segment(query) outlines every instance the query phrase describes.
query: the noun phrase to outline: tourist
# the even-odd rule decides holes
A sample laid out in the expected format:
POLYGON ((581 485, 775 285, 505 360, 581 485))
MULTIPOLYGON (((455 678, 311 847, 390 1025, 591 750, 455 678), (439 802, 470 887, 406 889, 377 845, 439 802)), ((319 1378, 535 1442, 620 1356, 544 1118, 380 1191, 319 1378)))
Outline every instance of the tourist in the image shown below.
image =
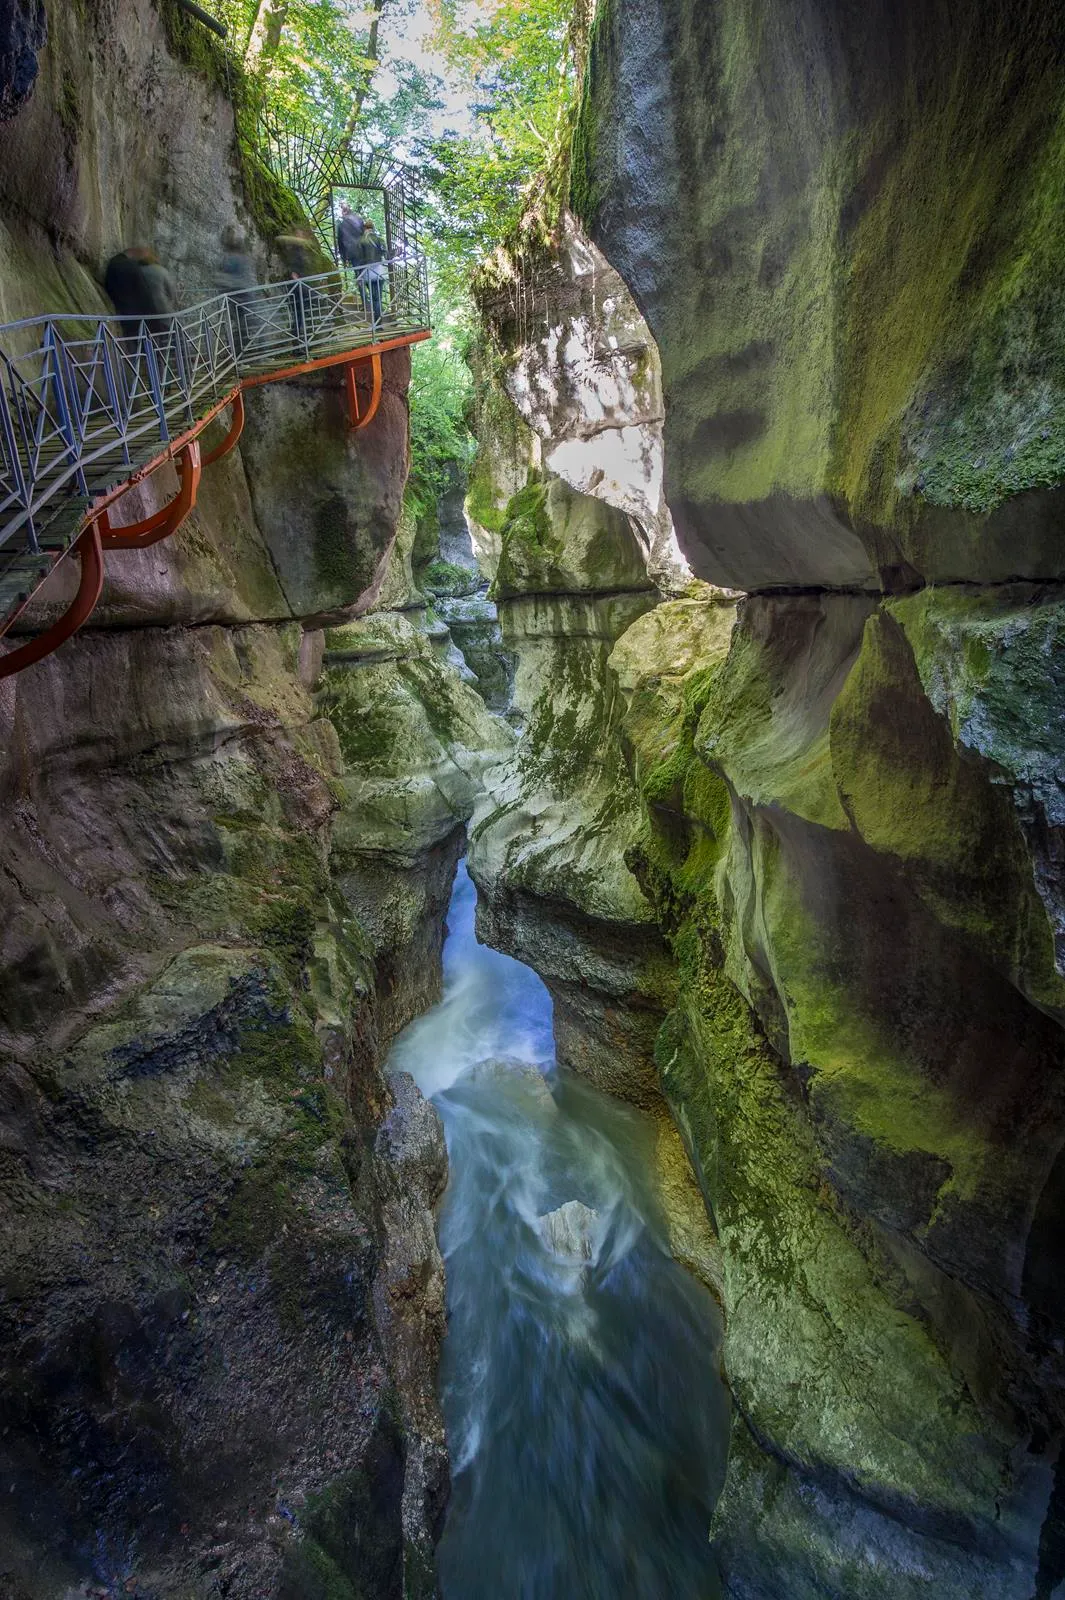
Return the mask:
MULTIPOLYGON (((171 277, 152 250, 140 245, 128 247, 110 258, 105 271, 104 287, 120 318, 123 335, 136 338, 145 318, 154 318, 173 313, 177 308, 177 292, 171 277)), ((155 323, 156 331, 162 325, 155 323)))
POLYGON ((256 280, 253 262, 247 247, 246 237, 237 226, 230 224, 223 231, 221 236, 222 254, 215 276, 215 285, 220 293, 235 293, 255 286, 256 280))
POLYGON ((307 346, 309 342, 309 329, 308 314, 312 304, 310 288, 303 280, 310 276, 315 265, 315 245, 310 231, 305 228, 296 228, 285 234, 279 236, 276 242, 286 265, 289 277, 295 284, 291 302, 293 329, 296 339, 307 346))
POLYGON ((219 292, 236 297, 232 306, 231 313, 235 352, 239 357, 252 337, 249 304, 256 282, 255 270, 244 233, 236 226, 230 223, 221 234, 222 254, 215 275, 215 286, 219 292))
POLYGON ((141 253, 141 265, 146 294, 151 309, 149 314, 155 317, 169 316, 178 310, 178 296, 176 286, 169 272, 161 263, 153 251, 146 249, 141 253))
POLYGON ((337 231, 337 245, 339 258, 342 265, 348 267, 356 267, 358 263, 356 258, 365 227, 364 219, 353 211, 349 204, 341 203, 341 218, 337 231))
POLYGON ((376 232, 372 221, 366 220, 359 248, 360 286, 362 291, 364 308, 367 308, 375 325, 382 319, 382 286, 387 276, 387 268, 385 264, 385 247, 376 232))

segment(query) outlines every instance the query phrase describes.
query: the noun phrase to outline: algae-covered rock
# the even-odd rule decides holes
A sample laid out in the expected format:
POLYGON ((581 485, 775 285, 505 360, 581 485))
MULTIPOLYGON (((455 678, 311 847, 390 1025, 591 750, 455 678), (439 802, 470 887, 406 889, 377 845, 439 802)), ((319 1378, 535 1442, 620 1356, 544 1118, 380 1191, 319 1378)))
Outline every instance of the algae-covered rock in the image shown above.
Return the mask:
POLYGON ((342 764, 335 728, 316 714, 305 684, 299 627, 88 632, 5 689, 5 786, 24 795, 17 822, 4 831, 4 1102, 7 1133, 0 1151, 0 1258, 7 1358, 2 1374, 6 1498, 0 1509, 5 1572, 42 1600, 86 1584, 139 1584, 161 1594, 206 1594, 220 1571, 232 1594, 284 1593, 292 1571, 327 1549, 341 1577, 355 1574, 322 1522, 330 1495, 362 1507, 368 1536, 390 1552, 388 1572, 424 1567, 447 1483, 431 1381, 440 1331, 421 1281, 407 1299, 414 1327, 401 1338, 377 1291, 390 1259, 433 1260, 431 1209, 440 1183, 439 1160, 420 1192, 397 1149, 372 1137, 390 1102, 378 1059, 411 1000, 432 990, 456 839, 410 891, 423 927, 417 991, 397 999, 388 987, 389 927, 358 921, 330 873, 331 827, 342 764), (405 1200, 380 1239, 391 1195, 405 1200))
POLYGON ((650 1050, 668 980, 648 903, 624 860, 639 823, 638 802, 617 741, 618 695, 606 661, 619 634, 649 607, 652 597, 640 590, 609 596, 590 594, 513 599, 500 606, 504 643, 515 658, 514 704, 524 713, 525 729, 510 761, 491 772, 471 823, 470 871, 486 893, 478 908, 479 934, 535 967, 553 992, 558 1057, 602 1086, 642 1102, 655 1098, 650 1050))
MULTIPOLYGON (((1038 1402, 1025 1418, 1004 1393, 1055 1394, 1057 1377, 1030 1364, 1026 1319, 1056 1316, 1049 1263, 1058 1184, 1060 1028, 1033 1003, 1031 941, 1038 933, 1042 975, 1053 955, 1052 930, 1002 770, 955 743, 951 707, 989 731, 1010 700, 988 644, 1014 627, 1031 628, 1035 661, 1054 622, 1036 610, 1015 621, 1015 594, 903 600, 871 615, 868 602, 807 599, 747 601, 733 634, 711 623, 693 651, 691 616, 679 628, 678 672, 669 674, 654 643, 670 636, 667 605, 624 635, 613 655, 628 703, 624 726, 648 819, 632 863, 669 931, 681 1002, 658 1039, 659 1065, 671 1104, 698 1159, 724 1253, 725 1365, 738 1409, 729 1474, 714 1526, 729 1594, 776 1596, 781 1571, 801 1594, 918 1594, 927 1580, 949 1595, 1027 1594, 1034 1574, 1049 1474, 1039 1458, 1038 1402), (895 611, 921 643, 921 674, 895 611), (647 637, 648 676, 639 677, 641 634, 647 637)), ((1054 679, 1044 675, 1039 723, 1045 728, 1054 679)))
MULTIPOLYGON (((393 1033, 436 995, 446 902, 478 769, 495 725, 420 636, 363 642, 409 671, 411 762, 426 756, 448 797, 431 821, 398 813, 375 856, 370 799, 357 863, 345 842, 360 832, 342 735, 313 699, 325 646, 319 625, 410 596, 410 546, 400 513, 407 462, 406 355, 385 356, 385 392, 374 425, 353 435, 335 375, 257 391, 239 450, 205 470, 196 511, 173 538, 149 551, 109 553, 106 592, 89 625, 61 650, 2 685, 0 783, 9 803, 1 835, 0 1068, 0 1413, 0 1589, 26 1600, 56 1600, 91 1591, 191 1598, 433 1595, 432 1550, 447 1492, 446 1452, 434 1393, 443 1300, 432 1214, 444 1177, 441 1129, 412 1084, 389 1089, 380 1065, 393 1033)), ((1 130, 0 296, 4 317, 108 311, 97 280, 113 250, 136 241, 155 246, 189 304, 214 292, 222 228, 245 226, 260 282, 281 275, 270 242, 299 212, 237 142, 223 54, 203 27, 171 1, 119 0, 117 7, 49 6, 50 40, 33 97, 1 130)), ((167 467, 114 508, 116 523, 152 513, 174 489, 167 467)), ((72 578, 63 568, 19 626, 32 632, 67 602, 72 578)))
POLYGON ((1065 75, 1055 17, 1035 0, 1014 6, 983 0, 960 13, 948 4, 882 3, 856 10, 825 0, 789 7, 772 0, 705 6, 698 0, 612 0, 599 10, 575 151, 573 197, 582 221, 639 303, 661 352, 665 409, 666 492, 683 548, 698 576, 748 589, 785 585, 867 586, 910 576, 986 580, 1060 577, 1059 500, 1065 396, 1061 343, 1062 117, 1065 75))
POLYGON ((646 566, 632 523, 625 513, 594 497, 578 494, 561 480, 553 478, 520 491, 509 504, 501 533, 501 551, 492 590, 496 599, 535 594, 630 591, 650 589, 646 566))

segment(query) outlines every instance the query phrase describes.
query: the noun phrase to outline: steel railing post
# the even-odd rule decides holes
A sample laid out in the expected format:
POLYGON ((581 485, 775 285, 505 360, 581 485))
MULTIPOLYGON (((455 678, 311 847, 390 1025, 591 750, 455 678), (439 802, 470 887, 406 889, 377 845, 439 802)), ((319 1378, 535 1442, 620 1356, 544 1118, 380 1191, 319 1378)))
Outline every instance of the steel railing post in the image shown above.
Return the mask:
POLYGON ((228 351, 232 363, 233 375, 240 378, 240 352, 237 331, 240 326, 240 306, 234 304, 231 296, 227 294, 224 301, 225 326, 228 337, 228 351))
POLYGON ((184 328, 176 316, 171 323, 171 337, 173 345, 175 363, 179 383, 185 402, 186 419, 191 424, 194 420, 194 412, 188 366, 185 357, 184 341, 185 337, 184 328))
MULTIPOLYGON (((76 465, 80 458, 67 385, 67 375, 64 369, 62 342, 55 332, 52 322, 48 321, 45 327, 43 346, 46 367, 51 371, 44 375, 46 384, 50 382, 59 424, 59 431, 66 444, 68 457, 76 465)), ((83 493, 87 492, 84 472, 79 464, 78 469, 79 486, 83 493)))
POLYGON ((100 333, 100 346, 103 358, 104 379, 109 401, 114 417, 116 431, 119 435, 125 464, 130 465, 131 461, 128 437, 118 379, 114 366, 110 341, 111 335, 105 325, 101 324, 100 333))
MULTIPOLYGON (((14 422, 11 413, 6 384, 0 387, 0 428, 16 495, 29 519, 28 534, 31 547, 35 551, 38 547, 30 512, 32 500, 18 447, 14 422)), ((3 359, 8 383, 13 385, 17 378, 6 355, 3 359)))
POLYGON ((142 320, 140 324, 140 338, 152 396, 159 418, 161 442, 169 443, 171 437, 166 413, 164 392, 160 380, 157 357, 146 321, 142 320))

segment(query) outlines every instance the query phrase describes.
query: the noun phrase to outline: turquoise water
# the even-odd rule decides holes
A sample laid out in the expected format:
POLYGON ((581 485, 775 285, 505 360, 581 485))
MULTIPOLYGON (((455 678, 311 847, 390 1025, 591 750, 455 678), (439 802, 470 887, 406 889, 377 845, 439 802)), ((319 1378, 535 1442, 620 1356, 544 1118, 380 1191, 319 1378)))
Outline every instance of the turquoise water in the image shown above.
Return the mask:
POLYGON ((707 1532, 724 1469, 728 1405, 718 1374, 720 1317, 708 1291, 670 1258, 649 1185, 652 1136, 645 1119, 554 1066, 550 996, 534 972, 475 941, 475 889, 461 865, 449 914, 443 1001, 397 1040, 389 1070, 408 1070, 439 1108, 446 1130, 452 1172, 440 1219, 440 1243, 447 1265, 449 1322, 441 1369, 441 1397, 452 1459, 453 1491, 438 1561, 445 1600, 709 1600, 719 1594, 707 1532))

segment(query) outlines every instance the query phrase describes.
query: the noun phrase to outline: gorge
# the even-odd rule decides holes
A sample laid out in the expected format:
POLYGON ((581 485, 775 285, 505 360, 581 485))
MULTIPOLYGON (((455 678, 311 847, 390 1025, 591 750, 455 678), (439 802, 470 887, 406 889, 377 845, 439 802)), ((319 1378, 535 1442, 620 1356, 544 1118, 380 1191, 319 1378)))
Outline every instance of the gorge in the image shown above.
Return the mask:
MULTIPOLYGON (((4 806, 0 1026, 0 1600, 137 1593, 152 1600, 481 1600, 481 1596, 726 1600, 1046 1600, 1065 1592, 1065 1345, 1062 1325, 1065 708, 1062 509, 1065 472, 1065 25, 1037 1, 598 0, 560 143, 558 215, 497 245, 475 285, 473 460, 454 467, 431 514, 410 498, 409 350, 386 351, 378 413, 353 432, 337 367, 254 389, 238 449, 204 475, 195 512, 170 540, 108 557, 103 598, 87 625, 57 653, 0 683, 4 806)), ((100 268, 120 243, 153 239, 189 306, 209 295, 220 230, 238 221, 263 285, 284 275, 276 237, 304 220, 298 201, 242 135, 245 83, 212 33, 177 0, 14 0, 0 15, 0 287, 5 356, 31 314, 106 315, 100 268)), ((60 570, 3 643, 33 636, 71 592, 60 570)), ((153 514, 177 481, 167 467, 126 496, 128 518, 153 514)))

